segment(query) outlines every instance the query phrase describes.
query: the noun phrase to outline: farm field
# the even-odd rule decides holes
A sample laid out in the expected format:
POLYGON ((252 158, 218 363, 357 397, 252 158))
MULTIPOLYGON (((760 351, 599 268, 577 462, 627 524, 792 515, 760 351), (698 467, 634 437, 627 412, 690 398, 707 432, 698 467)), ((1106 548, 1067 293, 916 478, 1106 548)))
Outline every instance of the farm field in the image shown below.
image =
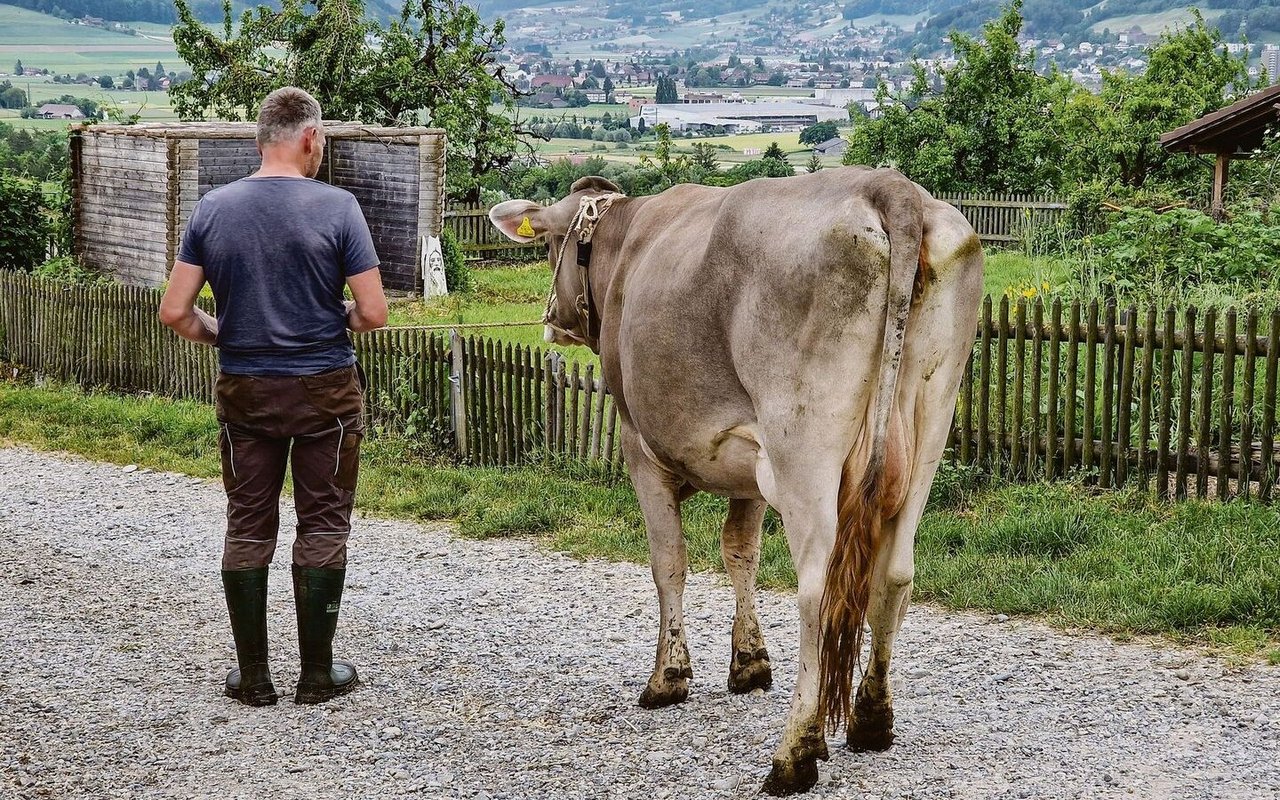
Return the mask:
POLYGON ((10 72, 15 62, 20 59, 26 67, 49 69, 57 73, 121 74, 128 69, 163 61, 171 70, 183 67, 165 27, 147 23, 136 23, 142 35, 130 35, 87 26, 78 25, 47 15, 8 5, 0 5, 0 72, 10 72))
MULTIPOLYGON (((759 159, 760 153, 748 155, 744 151, 748 149, 757 149, 762 152, 774 141, 788 154, 788 161, 794 166, 804 166, 808 161, 812 152, 808 147, 799 143, 799 133, 770 133, 712 137, 700 137, 693 139, 677 138, 673 140, 673 153, 693 155, 693 143, 706 143, 716 147, 727 146, 730 150, 716 149, 716 159, 723 166, 759 159)), ((642 155, 654 155, 654 141, 642 140, 620 149, 616 143, 594 142, 590 140, 553 138, 547 141, 537 141, 535 149, 540 156, 550 159, 569 155, 598 156, 612 162, 635 164, 639 162, 642 155)), ((824 166, 838 166, 842 162, 838 156, 824 156, 819 159, 824 166)))

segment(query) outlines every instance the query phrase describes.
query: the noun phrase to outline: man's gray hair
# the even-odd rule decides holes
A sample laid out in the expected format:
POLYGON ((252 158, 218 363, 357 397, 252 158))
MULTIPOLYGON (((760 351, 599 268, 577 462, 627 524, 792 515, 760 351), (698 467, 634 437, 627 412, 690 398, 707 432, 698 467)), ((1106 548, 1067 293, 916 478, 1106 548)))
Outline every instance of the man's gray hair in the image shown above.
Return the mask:
POLYGON ((264 100, 259 111, 257 123, 257 141, 260 146, 280 144, 297 140, 308 127, 322 127, 322 112, 319 104, 314 97, 304 90, 294 87, 284 87, 271 92, 264 100))

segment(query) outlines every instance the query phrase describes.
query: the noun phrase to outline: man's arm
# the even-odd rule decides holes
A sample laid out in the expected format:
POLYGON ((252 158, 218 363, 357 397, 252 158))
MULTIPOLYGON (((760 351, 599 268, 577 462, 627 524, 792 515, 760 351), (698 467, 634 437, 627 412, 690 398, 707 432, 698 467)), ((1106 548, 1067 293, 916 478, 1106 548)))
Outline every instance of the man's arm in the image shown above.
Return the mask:
POLYGON ((205 281, 202 267, 175 260, 166 292, 162 299, 159 310, 159 317, 162 323, 171 328, 182 337, 205 345, 215 345, 218 333, 217 320, 196 306, 196 301, 205 281))
POLYGON ((379 268, 372 268, 346 279, 354 300, 346 302, 347 314, 347 325, 353 332, 365 332, 386 326, 388 312, 387 301, 383 290, 379 268))

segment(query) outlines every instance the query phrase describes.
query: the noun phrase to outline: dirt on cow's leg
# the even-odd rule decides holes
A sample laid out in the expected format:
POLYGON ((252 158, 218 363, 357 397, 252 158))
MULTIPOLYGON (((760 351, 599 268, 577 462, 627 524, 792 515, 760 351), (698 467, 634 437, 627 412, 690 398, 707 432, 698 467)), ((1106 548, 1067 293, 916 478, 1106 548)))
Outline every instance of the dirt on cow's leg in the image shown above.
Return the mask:
POLYGON ((856 695, 852 716, 848 725, 846 741, 848 748, 856 752, 885 751, 894 743, 892 696, 886 683, 869 682, 865 675, 856 695))
POLYGON ((665 628, 660 632, 655 669, 639 699, 639 706, 648 709, 656 709, 680 703, 688 698, 688 679, 693 676, 683 627, 675 628, 665 628))
POLYGON ((757 614, 755 594, 755 584, 759 564, 761 528, 766 507, 762 500, 731 500, 721 540, 722 559, 734 588, 736 605, 732 636, 732 652, 727 686, 732 693, 746 693, 758 688, 767 690, 772 684, 772 670, 757 614))
POLYGON ((785 796, 806 792, 818 782, 817 760, 828 761, 829 755, 822 723, 817 717, 815 704, 815 716, 793 737, 790 727, 784 737, 785 753, 775 753, 771 770, 762 787, 764 793, 776 796, 785 796))

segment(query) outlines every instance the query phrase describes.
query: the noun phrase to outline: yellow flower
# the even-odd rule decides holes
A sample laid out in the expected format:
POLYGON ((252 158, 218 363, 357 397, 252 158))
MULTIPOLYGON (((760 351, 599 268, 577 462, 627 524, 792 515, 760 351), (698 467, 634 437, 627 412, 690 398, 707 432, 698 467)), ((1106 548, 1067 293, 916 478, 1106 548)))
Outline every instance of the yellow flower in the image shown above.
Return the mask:
POLYGON ((1022 296, 1029 299, 1035 297, 1037 293, 1037 291, 1034 287, 1030 287, 1022 291, 1022 296))

